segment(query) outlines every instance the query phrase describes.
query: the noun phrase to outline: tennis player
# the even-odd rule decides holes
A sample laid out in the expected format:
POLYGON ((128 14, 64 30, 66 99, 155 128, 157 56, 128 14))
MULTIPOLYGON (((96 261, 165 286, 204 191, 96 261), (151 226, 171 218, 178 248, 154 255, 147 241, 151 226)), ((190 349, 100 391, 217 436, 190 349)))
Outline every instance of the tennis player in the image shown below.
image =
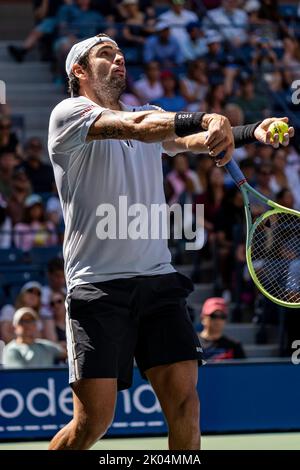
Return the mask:
MULTIPOLYGON (((172 155, 187 150, 197 153, 208 152, 215 158, 222 150, 225 154, 216 164, 223 165, 230 160, 234 146, 254 141, 256 137, 265 143, 271 140, 266 131, 268 124, 257 124, 231 129, 228 119, 221 115, 201 113, 169 113, 149 105, 136 108, 125 106, 119 99, 125 87, 126 72, 124 56, 115 41, 104 34, 76 43, 68 54, 66 65, 72 97, 59 103, 51 113, 49 131, 49 152, 64 213, 65 225, 64 257, 68 292, 67 299, 67 338, 70 382, 73 391, 74 413, 72 421, 57 433, 51 442, 49 449, 88 449, 105 434, 113 420, 118 390, 131 387, 134 357, 143 377, 149 380, 157 396, 168 424, 170 449, 200 449, 199 402, 197 390, 198 365, 202 360, 202 349, 186 310, 186 298, 193 288, 191 281, 175 271, 171 264, 171 256, 165 239, 132 239, 128 237, 99 237, 98 224, 103 203, 118 210, 119 195, 127 196, 128 206, 141 202, 151 211, 151 205, 165 203, 161 159, 162 151, 172 155)), ((278 135, 273 144, 278 146, 278 135)), ((288 134, 283 143, 288 144, 288 134)))

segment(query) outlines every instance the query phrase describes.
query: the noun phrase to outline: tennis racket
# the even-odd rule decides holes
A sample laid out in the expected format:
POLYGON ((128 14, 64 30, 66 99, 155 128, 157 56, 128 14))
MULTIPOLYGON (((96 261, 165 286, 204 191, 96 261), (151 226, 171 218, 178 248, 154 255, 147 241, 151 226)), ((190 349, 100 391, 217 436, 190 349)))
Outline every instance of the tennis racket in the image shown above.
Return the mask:
POLYGON ((296 308, 300 308, 300 212, 282 206, 269 199, 251 187, 235 161, 231 160, 225 167, 239 188, 242 193, 244 203, 247 229, 246 246, 246 259, 249 272, 254 282, 261 292, 270 300, 282 306, 296 308), (250 194, 270 208, 254 221, 252 217, 249 196, 250 194))

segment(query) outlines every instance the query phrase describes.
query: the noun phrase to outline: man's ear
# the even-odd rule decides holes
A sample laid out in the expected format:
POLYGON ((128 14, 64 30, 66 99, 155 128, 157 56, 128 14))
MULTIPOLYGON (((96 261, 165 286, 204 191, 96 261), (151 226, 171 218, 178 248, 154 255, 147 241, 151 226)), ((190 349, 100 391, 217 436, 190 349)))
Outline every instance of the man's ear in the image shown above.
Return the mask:
POLYGON ((76 63, 75 63, 72 68, 72 71, 75 76, 79 79, 84 80, 86 79, 86 70, 80 65, 76 63))

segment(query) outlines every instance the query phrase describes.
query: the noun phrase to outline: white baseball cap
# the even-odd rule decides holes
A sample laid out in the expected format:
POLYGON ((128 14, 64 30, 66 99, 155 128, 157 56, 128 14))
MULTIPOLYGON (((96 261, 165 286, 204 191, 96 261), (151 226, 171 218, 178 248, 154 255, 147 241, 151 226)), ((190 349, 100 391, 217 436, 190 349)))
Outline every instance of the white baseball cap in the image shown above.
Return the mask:
POLYGON ((94 36, 79 42, 73 45, 67 56, 65 66, 67 75, 70 76, 72 69, 73 65, 78 62, 79 59, 89 50, 94 46, 102 42, 109 42, 113 44, 118 47, 117 43, 111 38, 108 36, 100 35, 98 36, 94 36))
POLYGON ((21 307, 23 308, 19 308, 15 313, 13 317, 13 326, 16 327, 19 323, 22 317, 27 314, 31 315, 37 322, 38 318, 38 315, 35 310, 29 307, 21 307))
POLYGON ((25 283, 21 289, 20 293, 23 293, 29 290, 34 288, 40 291, 41 293, 42 289, 42 285, 39 282, 35 281, 30 281, 26 283, 25 283))

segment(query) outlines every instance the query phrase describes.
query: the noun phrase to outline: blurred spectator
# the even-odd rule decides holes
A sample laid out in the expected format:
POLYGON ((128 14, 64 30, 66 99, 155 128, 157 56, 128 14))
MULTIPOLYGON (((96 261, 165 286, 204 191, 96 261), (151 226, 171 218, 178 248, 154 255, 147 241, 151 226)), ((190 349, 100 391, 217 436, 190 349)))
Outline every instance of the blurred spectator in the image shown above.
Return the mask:
POLYGON ((25 160, 22 165, 32 185, 33 191, 37 193, 50 192, 52 191, 54 182, 54 178, 53 171, 51 166, 42 162, 43 152, 43 147, 42 143, 40 139, 36 137, 32 137, 25 143, 25 160))
POLYGON ((188 36, 180 42, 180 47, 185 61, 194 60, 202 56, 207 53, 208 49, 207 48, 206 39, 202 30, 197 22, 193 22, 188 24, 186 28, 188 36))
POLYGON ((244 123, 244 114, 241 108, 236 104, 232 103, 228 103, 224 108, 224 114, 229 120, 232 127, 237 126, 243 125, 244 123))
POLYGON ((225 290, 232 288, 232 275, 234 268, 234 256, 237 246, 237 244, 240 240, 240 235, 237 240, 237 233, 242 231, 244 225, 245 213, 242 195, 238 188, 235 186, 226 191, 215 220, 214 226, 216 234, 216 240, 218 248, 218 268, 220 272, 222 283, 222 288, 225 290))
POLYGON ((287 158, 286 153, 284 149, 279 148, 273 152, 272 161, 272 175, 270 181, 270 187, 271 191, 275 194, 281 190, 289 186, 287 177, 285 173, 285 170, 287 158))
POLYGON ((197 15, 193 12, 185 8, 185 0, 169 0, 170 5, 170 9, 163 13, 157 19, 167 24, 171 28, 171 32, 172 36, 176 37, 179 43, 180 44, 189 37, 188 36, 186 28, 188 24, 193 23, 197 23, 199 20, 197 15))
POLYGON ((47 269, 48 285, 43 286, 42 291, 42 312, 44 316, 52 318, 52 309, 50 303, 51 303, 51 299, 54 294, 60 294, 66 295, 66 287, 64 269, 64 263, 62 258, 57 257, 49 261, 47 269))
POLYGON ((25 201, 25 207, 24 218, 22 222, 15 225, 14 230, 14 242, 16 247, 21 249, 26 252, 27 251, 34 247, 49 246, 56 245, 58 241, 55 227, 52 222, 46 220, 44 207, 42 203, 42 198, 36 194, 31 194, 25 201))
POLYGON ((166 193, 166 198, 169 205, 176 203, 178 203, 183 194, 192 194, 199 191, 200 189, 196 173, 189 168, 187 156, 184 154, 177 154, 173 159, 174 165, 174 169, 166 175, 166 185, 165 189, 166 193))
POLYGON ((223 83, 219 83, 219 84, 212 85, 206 97, 205 104, 204 103, 205 108, 204 109, 208 111, 206 112, 213 113, 224 114, 224 109, 226 101, 226 98, 225 87, 223 83))
POLYGON ((233 99, 232 101, 239 106, 242 110, 245 118, 245 122, 255 122, 264 119, 268 113, 268 98, 265 94, 263 95, 256 92, 253 78, 242 79, 241 86, 241 91, 240 95, 233 99))
POLYGON ((178 81, 176 76, 172 71, 166 70, 161 73, 161 82, 163 89, 163 95, 159 98, 153 101, 152 103, 160 107, 166 111, 178 112, 186 109, 187 104, 185 100, 179 91, 178 81))
POLYGON ((226 63, 226 55, 224 52, 222 45, 222 38, 218 33, 208 36, 206 42, 208 51, 203 57, 207 65, 207 72, 209 79, 210 84, 213 84, 222 82, 224 78, 224 67, 226 63))
POLYGON ((152 61, 145 64, 144 68, 145 74, 138 80, 134 84, 134 90, 143 105, 159 98, 163 95, 163 89, 160 78, 160 67, 158 61, 152 61))
POLYGON ((275 66, 278 65, 278 59, 276 54, 268 37, 257 37, 255 42, 254 49, 252 52, 252 69, 257 72, 263 73, 273 71, 275 66))
POLYGON ((199 190, 199 194, 200 194, 204 193, 207 189, 208 177, 207 178, 208 173, 214 165, 214 162, 212 158, 207 155, 203 154, 205 155, 200 155, 197 162, 196 169, 198 180, 199 190))
POLYGON ((16 339, 8 343, 5 347, 3 353, 3 363, 5 367, 15 367, 19 368, 30 367, 49 367, 54 365, 57 360, 66 359, 66 351, 60 345, 48 340, 38 338, 38 315, 32 308, 24 307, 16 311, 13 318, 13 326, 15 331, 16 339))
POLYGON ((214 240, 214 237, 216 218, 219 211, 225 194, 224 177, 224 173, 222 169, 213 165, 207 173, 207 177, 206 190, 201 194, 196 195, 194 199, 195 204, 204 204, 205 209, 204 214, 204 227, 208 234, 210 240, 214 240))
POLYGON ((222 7, 208 11, 203 23, 206 30, 214 30, 219 33, 234 46, 239 46, 246 42, 247 38, 247 33, 248 17, 245 11, 238 8, 238 0, 222 0, 222 7))
POLYGON ((276 198, 276 202, 281 205, 288 208, 293 209, 294 209, 294 199, 293 194, 290 189, 286 188, 283 188, 277 193, 276 198))
POLYGON ((58 67, 62 72, 63 77, 65 72, 64 67, 65 59, 69 51, 74 44, 79 41, 98 34, 103 29, 102 26, 105 22, 103 16, 97 11, 93 9, 91 0, 75 0, 74 3, 61 6, 58 12, 58 38, 55 43, 54 47, 58 62, 58 67))
POLYGON ((223 298, 219 297, 214 297, 206 300, 203 305, 201 314, 201 318, 203 329, 199 336, 203 351, 204 359, 215 361, 234 359, 243 359, 246 357, 242 345, 224 335, 224 330, 228 313, 228 308, 223 298))
POLYGON ((5 150, 0 151, 0 192, 3 196, 7 198, 11 196, 12 192, 12 179, 15 169, 18 164, 18 159, 13 151, 5 150))
POLYGON ((272 160, 272 157, 274 150, 272 146, 268 146, 260 144, 255 145, 256 149, 255 162, 257 165, 264 164, 262 163, 270 164, 272 160))
MULTIPOLYGON (((272 165, 267 163, 262 163, 257 169, 256 176, 257 174, 257 183, 255 187, 256 190, 261 193, 269 199, 274 200, 275 196, 271 189, 270 184, 271 179, 272 175, 272 165)), ((255 216, 259 215, 265 211, 269 206, 268 206, 250 194, 249 199, 251 204, 252 214, 255 216)))
POLYGON ((53 189, 52 194, 47 200, 46 209, 47 219, 53 223, 58 228, 62 226, 63 222, 63 214, 62 209, 55 182, 53 184, 53 189))
POLYGON ((10 152, 14 153, 19 157, 22 153, 21 147, 18 139, 15 133, 12 129, 12 123, 10 117, 6 115, 1 115, 0 118, 0 154, 3 152, 10 152))
POLYGON ((192 111, 198 111, 200 106, 204 100, 206 96, 208 89, 208 85, 207 70, 205 61, 199 59, 188 62, 188 70, 187 75, 183 77, 180 81, 180 90, 182 95, 188 103, 187 110, 192 111))
POLYGON ((32 190, 31 184, 23 168, 21 167, 17 167, 14 172, 12 176, 12 183, 11 181, 12 188, 11 195, 8 200, 8 205, 7 209, 8 213, 11 218, 14 225, 18 223, 22 222, 24 216, 25 206, 25 201, 27 197, 31 194, 32 190))
POLYGON ((38 318, 37 326, 40 336, 51 340, 55 340, 54 327, 54 323, 52 319, 42 314, 42 309, 41 299, 42 287, 37 281, 28 281, 21 289, 15 301, 15 305, 7 304, 3 306, 0 317, 1 337, 6 343, 10 341, 14 338, 13 317, 16 310, 22 307, 28 307, 32 308, 37 312, 38 318))
POLYGON ((151 26, 147 24, 147 19, 145 15, 141 9, 138 0, 122 0, 122 5, 126 12, 126 17, 123 23, 123 34, 119 41, 122 46, 134 46, 144 45, 146 37, 150 34, 154 32, 154 24, 151 26))
POLYGON ((170 35, 170 28, 166 23, 160 22, 155 25, 155 34, 146 39, 144 50, 144 62, 149 63, 147 62, 157 61, 164 67, 168 67, 182 64, 184 60, 183 56, 181 52, 180 47, 178 40, 170 35))
POLYGON ((59 342, 62 346, 66 347, 66 318, 65 297, 63 293, 55 292, 51 294, 50 305, 52 311, 52 315, 55 325, 55 331, 57 338, 56 342, 59 342))
POLYGON ((293 81, 300 78, 300 46, 299 41, 295 38, 289 37, 285 37, 283 41, 284 45, 284 53, 282 61, 284 68, 284 73, 286 82, 291 85, 293 81))
POLYGON ((1 193, 0 194, 0 249, 7 249, 11 247, 12 239, 12 223, 11 219, 8 214, 7 209, 7 204, 3 197, 1 193))
POLYGON ((54 34, 57 26, 57 13, 61 5, 64 3, 63 0, 33 0, 34 8, 34 14, 37 24, 29 34, 21 46, 9 45, 8 50, 12 57, 18 62, 22 62, 29 51, 34 48, 45 35, 49 35, 50 36, 54 34))
POLYGON ((134 87, 133 81, 131 79, 130 75, 126 75, 126 88, 122 94, 120 98, 120 101, 124 104, 128 106, 130 106, 137 107, 141 105, 141 103, 138 97, 135 92, 134 87))

